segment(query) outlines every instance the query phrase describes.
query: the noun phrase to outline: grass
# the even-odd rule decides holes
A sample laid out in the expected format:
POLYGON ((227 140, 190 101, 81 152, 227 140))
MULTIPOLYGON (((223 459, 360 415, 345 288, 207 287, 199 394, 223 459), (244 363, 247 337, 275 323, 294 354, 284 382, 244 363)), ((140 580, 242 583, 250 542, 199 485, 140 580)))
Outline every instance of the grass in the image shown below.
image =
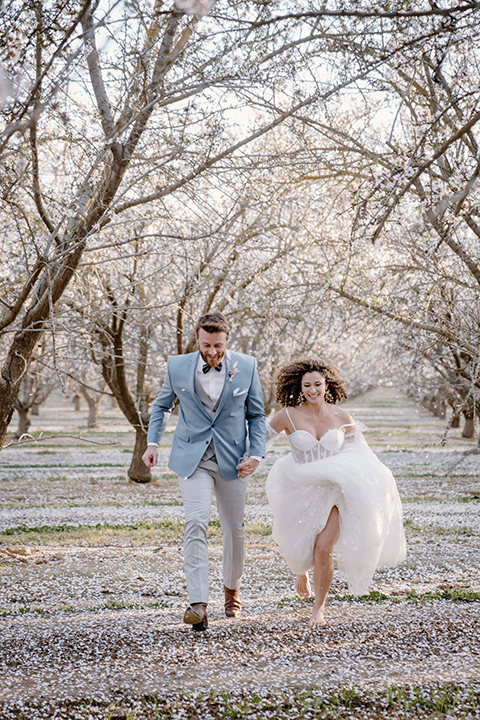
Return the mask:
MULTIPOLYGON (((455 603, 480 603, 480 593, 464 589, 451 588, 442 590, 419 593, 409 591, 401 595, 389 595, 374 591, 365 596, 342 595, 338 594, 330 596, 327 600, 327 605, 338 603, 353 603, 376 604, 390 603, 394 604, 403 603, 418 604, 437 601, 449 601, 455 603)), ((0 608, 0 617, 16 616, 28 614, 41 615, 53 615, 67 613, 77 614, 101 612, 107 610, 121 611, 126 610, 144 610, 174 607, 175 602, 160 599, 155 601, 143 602, 129 602, 112 600, 101 604, 83 607, 75 606, 61 606, 45 608, 26 605, 8 608, 0 608)), ((298 596, 280 598, 278 608, 301 604, 313 604, 314 598, 305 599, 298 596)))
MULTIPOLYGON (((374 720, 416 718, 427 720, 446 718, 464 719, 480 717, 480 690, 477 686, 452 683, 442 683, 428 686, 391 685, 370 689, 361 689, 354 686, 341 686, 335 689, 315 687, 304 691, 260 692, 230 692, 213 689, 208 692, 171 694, 164 696, 147 695, 133 703, 127 699, 113 703, 100 705, 94 701, 63 704, 62 718, 89 718, 133 720, 192 720, 196 719, 221 720, 336 720, 363 719, 374 720)), ((21 712, 17 716, 17 720, 31 720, 21 712)))
POLYGON ((457 536, 465 536, 470 537, 478 534, 476 531, 469 527, 458 525, 447 527, 433 523, 431 523, 421 526, 409 520, 404 521, 405 530, 411 535, 432 535, 436 537, 457 536))
POLYGON ((49 616, 61 614, 73 614, 94 613, 111 610, 115 611, 130 610, 164 609, 173 607, 174 603, 171 601, 159 600, 146 603, 115 601, 112 600, 102 604, 83 607, 68 605, 46 608, 22 605, 16 608, 0 608, 0 617, 7 617, 18 616, 28 614, 45 616, 49 616))
MULTIPOLYGON (((376 690, 366 690, 343 686, 333 691, 317 688, 301 693, 290 692, 262 695, 211 691, 208 695, 203 694, 178 696, 166 701, 152 698, 152 712, 143 716, 150 719, 189 717, 256 720, 297 718, 327 720, 354 718, 367 718, 371 720, 379 720, 387 717, 436 718, 450 717, 463 718, 472 717, 472 712, 477 713, 480 708, 480 692, 478 688, 447 684, 432 688, 401 686, 390 686, 376 690)), ((135 720, 135 714, 131 714, 132 720, 135 720)))
MULTIPOLYGON (((21 469, 25 470, 40 469, 49 469, 58 467, 62 464, 58 462, 50 465, 43 463, 32 463, 27 466, 24 464, 10 464, 7 469, 21 469)), ((99 463, 83 463, 69 462, 69 469, 84 468, 99 468, 99 463)), ((101 467, 115 468, 122 467, 122 463, 119 462, 115 463, 101 461, 101 467)), ((54 480, 62 480, 66 479, 66 476, 61 476, 53 477, 53 476, 47 479, 54 480)), ((52 451, 41 451, 37 454, 56 454, 52 451)), ((5 479, 9 482, 9 477, 5 479)))
MULTIPOLYGON (((102 524, 73 526, 64 524, 53 526, 47 525, 31 527, 22 525, 7 529, 0 532, 0 546, 19 544, 40 545, 54 544, 60 547, 78 544, 85 546, 101 546, 137 542, 147 542, 157 543, 163 541, 181 541, 183 534, 183 523, 168 520, 152 522, 139 521, 131 524, 102 524)), ((214 526, 210 531, 213 535, 219 531, 214 526)))
MULTIPOLYGON (((21 525, 0 531, 0 546, 17 542, 21 544, 25 542, 46 544, 51 541, 60 544, 70 544, 76 540, 93 544, 117 542, 134 539, 150 539, 153 543, 162 540, 176 540, 181 541, 183 537, 184 525, 182 521, 165 520, 163 521, 139 521, 128 524, 118 524, 98 523, 94 525, 83 525, 79 526, 63 524, 59 525, 47 525, 30 527, 25 525, 21 525)), ((272 532, 272 526, 261 522, 245 523, 246 536, 269 536, 272 532)), ((222 533, 219 519, 215 518, 209 522, 208 531, 208 539, 214 539, 221 538, 222 533)))
MULTIPOLYGON (((119 501, 91 502, 87 504, 84 502, 60 500, 56 502, 27 504, 17 500, 12 502, 2 504, 3 507, 11 507, 16 508, 20 507, 24 509, 53 508, 87 508, 91 509, 100 508, 121 508, 127 506, 126 502, 119 501)), ((127 507, 133 508, 154 507, 177 507, 183 505, 182 501, 178 500, 165 501, 147 500, 143 500, 140 502, 130 502, 127 507)))
MULTIPOLYGON (((156 542, 161 540, 182 541, 184 526, 183 521, 165 520, 157 521, 138 521, 131 523, 99 523, 92 525, 50 525, 34 526, 20 525, 0 531, 0 547, 7 544, 22 543, 43 544, 54 543, 69 545, 77 541, 89 544, 109 544, 116 542, 138 540, 156 542)), ((432 523, 422 526, 406 519, 405 528, 408 537, 422 536, 426 538, 456 538, 477 536, 479 532, 466 526, 458 526, 446 527, 432 523)), ((244 524, 247 537, 269 537, 272 533, 271 523, 252 522, 244 524)), ((220 521, 216 518, 209 522, 208 539, 220 539, 222 534, 220 521)), ((177 505, 177 501, 173 501, 169 505, 177 505)), ((157 505, 154 500, 147 504, 157 505)))
POLYGON ((404 505, 408 504, 427 503, 437 503, 442 505, 447 504, 459 503, 463 504, 470 503, 477 503, 480 499, 480 495, 472 494, 472 495, 446 499, 442 497, 431 495, 418 495, 405 497, 402 497, 402 504, 404 505))
MULTIPOLYGON (((339 594, 329 596, 326 604, 334 602, 350 602, 371 604, 394 603, 408 602, 416 604, 441 600, 445 600, 457 603, 468 602, 480 602, 480 592, 476 592, 468 589, 456 588, 449 588, 435 591, 429 591, 422 593, 418 593, 414 590, 399 594, 390 595, 382 593, 378 591, 374 591, 362 596, 356 596, 348 594, 343 595, 339 594)), ((278 603, 279 607, 282 607, 297 603, 309 603, 313 604, 315 598, 300 598, 299 596, 283 597, 278 603)))
MULTIPOLYGON (((126 531, 142 529, 177 530, 179 529, 183 531, 183 523, 175 521, 165 520, 167 521, 156 521, 152 522, 140 521, 129 524, 105 524, 99 523, 91 526, 87 525, 79 526, 66 525, 64 524, 52 526, 48 525, 31 527, 22 525, 0 531, 0 536, 24 535, 35 534, 53 534, 75 532, 81 530, 113 530, 126 531)), ((215 525, 216 521, 212 521, 211 525, 215 525)))

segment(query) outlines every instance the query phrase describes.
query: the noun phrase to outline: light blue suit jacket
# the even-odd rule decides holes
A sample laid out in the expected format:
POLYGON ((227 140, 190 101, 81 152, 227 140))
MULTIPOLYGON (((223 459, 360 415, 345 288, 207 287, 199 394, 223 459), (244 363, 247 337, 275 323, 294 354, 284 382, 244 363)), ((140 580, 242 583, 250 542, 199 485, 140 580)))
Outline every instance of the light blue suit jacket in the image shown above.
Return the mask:
POLYGON ((262 392, 254 357, 230 351, 226 355, 226 381, 213 420, 193 388, 199 352, 185 355, 172 356, 168 361, 166 374, 163 385, 153 404, 149 424, 147 442, 158 443, 163 435, 171 411, 177 397, 180 405, 179 418, 173 440, 169 463, 169 468, 183 478, 193 474, 212 439, 218 466, 224 479, 231 480, 238 477, 237 465, 240 459, 248 450, 248 454, 263 457, 265 453, 265 416, 262 392))

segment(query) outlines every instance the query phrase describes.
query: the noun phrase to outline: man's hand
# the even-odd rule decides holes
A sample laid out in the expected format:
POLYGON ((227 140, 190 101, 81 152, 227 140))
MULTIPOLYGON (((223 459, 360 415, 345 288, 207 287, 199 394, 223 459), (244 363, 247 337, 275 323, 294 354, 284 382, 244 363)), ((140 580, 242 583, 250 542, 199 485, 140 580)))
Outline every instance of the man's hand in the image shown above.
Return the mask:
POLYGON ((153 467, 157 465, 158 459, 158 448, 155 446, 149 445, 146 450, 142 457, 143 461, 147 467, 153 467))
POLYGON ((242 460, 237 467, 238 472, 239 476, 243 478, 249 476, 255 471, 259 464, 259 460, 247 457, 242 460))

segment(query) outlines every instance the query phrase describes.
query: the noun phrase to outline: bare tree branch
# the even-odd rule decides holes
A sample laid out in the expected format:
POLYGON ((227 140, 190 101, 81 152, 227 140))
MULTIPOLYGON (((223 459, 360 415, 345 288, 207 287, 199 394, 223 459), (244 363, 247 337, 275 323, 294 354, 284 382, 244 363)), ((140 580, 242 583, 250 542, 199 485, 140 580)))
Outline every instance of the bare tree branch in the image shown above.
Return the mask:
POLYGON ((89 70, 92 86, 95 96, 102 126, 107 140, 111 138, 115 132, 114 124, 110 104, 103 79, 95 37, 93 16, 90 9, 86 12, 82 21, 82 25, 84 32, 85 53, 89 70))

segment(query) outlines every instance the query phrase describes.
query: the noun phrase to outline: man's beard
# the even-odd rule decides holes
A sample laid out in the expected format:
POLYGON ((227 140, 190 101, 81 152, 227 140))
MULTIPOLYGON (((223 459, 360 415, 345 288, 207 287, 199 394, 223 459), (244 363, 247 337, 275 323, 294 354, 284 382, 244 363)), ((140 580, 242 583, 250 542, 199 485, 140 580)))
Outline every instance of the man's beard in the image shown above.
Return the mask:
POLYGON ((211 358, 206 355, 200 351, 200 354, 205 363, 207 363, 209 366, 213 368, 219 365, 222 361, 225 356, 226 352, 224 351, 218 353, 215 357, 216 358, 211 358))

